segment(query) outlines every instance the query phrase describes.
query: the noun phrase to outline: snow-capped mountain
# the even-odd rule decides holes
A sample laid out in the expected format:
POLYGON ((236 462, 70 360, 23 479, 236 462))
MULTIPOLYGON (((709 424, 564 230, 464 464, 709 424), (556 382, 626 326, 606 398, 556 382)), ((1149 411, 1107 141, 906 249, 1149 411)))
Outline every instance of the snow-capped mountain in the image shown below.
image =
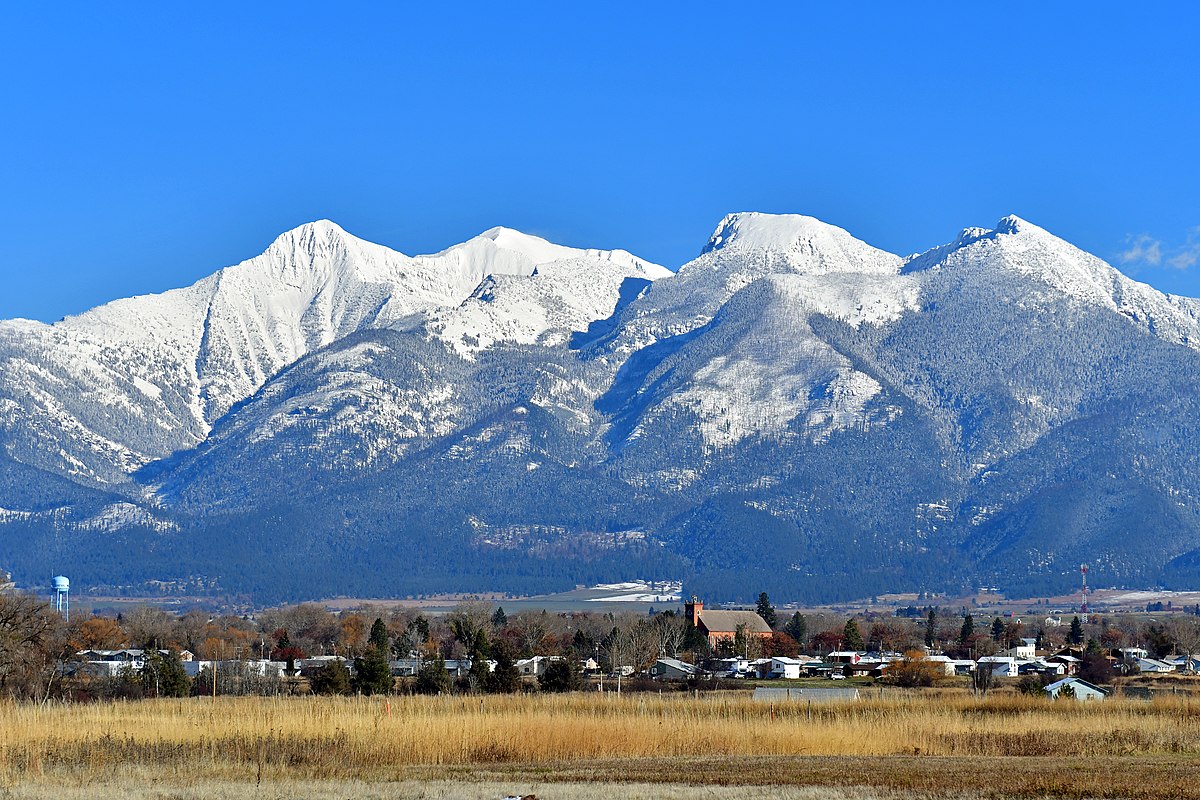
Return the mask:
MULTIPOLYGON (((593 270, 602 284, 607 273, 661 276, 666 271, 622 251, 578 250, 499 227, 435 255, 411 257, 354 237, 329 221, 305 224, 278 237, 262 255, 222 270, 185 289, 116 301, 52 325, 20 320, 0 323, 0 428, 5 434, 5 453, 16 460, 95 485, 120 484, 144 464, 204 441, 214 421, 302 356, 364 329, 385 327, 414 316, 458 306, 486 279, 533 275, 538 266, 566 259, 593 270)), ((593 289, 583 306, 603 305, 603 289, 593 289)), ((565 321, 581 315, 566 313, 565 321)))
POLYGON ((433 256, 408 257, 355 238, 328 222, 285 233, 262 255, 174 293, 120 301, 50 327, 21 321, 0 324, 0 510, 0 534, 22 532, 26 561, 84 555, 153 537, 155 557, 125 568, 129 582, 165 570, 277 596, 482 588, 522 590, 619 577, 681 577, 729 597, 754 589, 815 598, 982 580, 1039 591, 1067 584, 1081 560, 1115 582, 1178 582, 1200 577, 1200 466, 1193 445, 1200 433, 1200 301, 1161 294, 1032 224, 1011 216, 908 259, 886 253, 810 216, 740 213, 724 218, 699 256, 674 274, 622 251, 579 250, 499 227, 433 256), (389 564, 386 579, 361 575, 364 560, 389 564), (64 552, 57 537, 66 529, 88 546, 64 552))

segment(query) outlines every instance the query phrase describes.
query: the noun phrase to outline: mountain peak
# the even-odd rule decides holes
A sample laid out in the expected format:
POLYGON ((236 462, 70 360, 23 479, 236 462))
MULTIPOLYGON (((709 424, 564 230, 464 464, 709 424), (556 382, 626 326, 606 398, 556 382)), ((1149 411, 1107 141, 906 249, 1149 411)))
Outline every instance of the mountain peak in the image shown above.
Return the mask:
POLYGON ((732 246, 746 249, 779 250, 790 250, 797 242, 825 236, 851 236, 848 232, 810 216, 795 214, 773 214, 758 212, 737 212, 726 215, 722 220, 703 249, 702 254, 732 246))
POLYGON ((280 249, 293 250, 298 247, 311 252, 315 245, 323 244, 327 245, 355 238, 336 223, 327 219, 321 219, 305 223, 279 234, 268 248, 266 252, 280 249))
POLYGON ((701 257, 708 255, 718 263, 724 261, 727 255, 747 256, 765 271, 794 272, 813 274, 842 273, 895 273, 899 271, 900 258, 862 242, 843 229, 810 216, 794 214, 772 214, 753 212, 740 212, 727 215, 721 222, 702 251, 701 257))

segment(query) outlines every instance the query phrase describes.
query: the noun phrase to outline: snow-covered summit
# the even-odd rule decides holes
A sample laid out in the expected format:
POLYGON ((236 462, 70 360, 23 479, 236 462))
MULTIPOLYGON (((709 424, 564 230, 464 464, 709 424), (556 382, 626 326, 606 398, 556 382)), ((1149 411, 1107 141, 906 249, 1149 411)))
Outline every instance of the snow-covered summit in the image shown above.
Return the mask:
POLYGON ((1200 349, 1200 301, 1166 294, 1128 277, 1109 264, 1032 223, 1012 214, 999 220, 992 229, 966 228, 954 241, 907 259, 901 270, 906 274, 920 274, 926 294, 942 291, 970 292, 975 291, 998 292, 1014 300, 1023 296, 1028 303, 1039 297, 1041 303, 1051 306, 1065 299, 1076 303, 1116 311, 1152 335, 1200 349))
MULTIPOLYGON (((847 231, 808 216, 743 212, 728 215, 721 221, 700 256, 682 267, 674 277, 656 282, 652 289, 625 311, 622 330, 609 344, 616 352, 628 352, 659 339, 684 333, 706 324, 728 298, 755 281, 772 275, 845 276, 898 276, 903 259, 852 237, 847 231)), ((907 301, 897 299, 894 304, 903 305, 907 301)), ((829 285, 841 285, 840 278, 829 285)), ((907 291, 898 284, 897 292, 907 291)), ((841 301, 830 298, 833 306, 841 301)))
POLYGON ((855 238, 843 229, 809 216, 790 214, 770 214, 754 212, 740 212, 725 216, 702 251, 701 255, 728 250, 736 251, 739 256, 756 253, 783 271, 806 272, 812 274, 839 272, 895 273, 899 269, 900 258, 874 248, 855 238))

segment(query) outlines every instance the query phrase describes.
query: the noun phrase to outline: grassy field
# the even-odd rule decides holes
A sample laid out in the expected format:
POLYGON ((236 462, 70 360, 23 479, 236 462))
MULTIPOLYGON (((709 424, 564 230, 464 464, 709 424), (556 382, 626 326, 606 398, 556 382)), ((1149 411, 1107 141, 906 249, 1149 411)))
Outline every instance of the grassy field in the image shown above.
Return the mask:
POLYGON ((1148 702, 1116 699, 1100 703, 1053 702, 1009 695, 980 700, 961 693, 934 691, 837 704, 768 706, 731 691, 694 698, 682 695, 610 695, 348 698, 219 698, 76 705, 0 705, 0 790, 8 797, 67 796, 76 788, 150 786, 155 797, 271 795, 281 787, 293 787, 288 797, 327 796, 331 786, 370 785, 374 794, 334 792, 343 796, 503 796, 504 791, 533 791, 541 797, 588 797, 586 784, 599 782, 614 787, 605 797, 668 796, 741 797, 736 787, 787 786, 794 797, 1016 796, 1200 798, 1200 701, 1183 695, 1148 702), (729 787, 724 793, 698 794, 690 787, 729 787), (802 787, 821 787, 827 795, 796 794, 802 787))

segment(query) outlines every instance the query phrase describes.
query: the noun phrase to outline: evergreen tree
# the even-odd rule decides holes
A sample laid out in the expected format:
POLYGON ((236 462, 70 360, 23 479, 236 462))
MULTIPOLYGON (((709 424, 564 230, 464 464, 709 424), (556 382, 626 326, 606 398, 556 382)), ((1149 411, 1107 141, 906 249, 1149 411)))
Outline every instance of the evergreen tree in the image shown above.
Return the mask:
POLYGON ((993 622, 991 628, 991 637, 995 643, 1000 643, 1004 636, 1005 630, 1005 625, 1003 621, 1000 617, 996 617, 993 622))
POLYGON ((451 689, 451 679, 445 668, 445 660, 439 656, 433 659, 426 661, 417 674, 414 690, 421 694, 442 694, 449 693, 451 689))
POLYGON ((1084 634, 1081 621, 1079 617, 1075 616, 1072 620, 1070 627, 1069 642, 1074 645, 1084 644, 1084 634))
POLYGON ((937 618, 937 613, 935 608, 931 606, 928 611, 926 623, 925 640, 926 647, 933 647, 936 640, 937 618))
POLYGON ((495 669, 490 672, 485 681, 486 691, 493 693, 511 693, 520 691, 522 684, 521 675, 515 663, 515 658, 510 644, 505 639, 498 639, 492 646, 492 654, 496 662, 495 669))
POLYGON ((473 691, 486 691, 487 682, 490 672, 490 667, 488 660, 490 649, 485 632, 480 631, 476 639, 475 645, 470 652, 471 664, 468 680, 473 691))
POLYGON ((313 693, 324 695, 342 695, 349 694, 351 690, 351 678, 349 670, 341 660, 332 660, 321 667, 310 677, 310 685, 313 693))
POLYGON ((372 625, 368 638, 369 645, 385 653, 389 650, 390 636, 386 625, 381 618, 377 618, 372 625))
POLYGON ((543 691, 552 692, 564 692, 578 690, 582 685, 582 680, 573 662, 568 659, 554 660, 548 665, 543 675, 538 678, 539 685, 543 691))
POLYGON ((974 632, 974 627, 972 615, 969 612, 964 615, 962 626, 961 625, 958 641, 960 646, 966 646, 974 632))
POLYGON ((385 633, 383 646, 376 643, 374 627, 372 633, 372 643, 367 649, 364 655, 355 659, 355 675, 353 681, 354 690, 364 695, 389 694, 393 687, 393 680, 388 659, 388 646, 385 633))
POLYGON ((159 697, 187 697, 191 690, 191 680, 187 674, 177 651, 171 650, 164 654, 155 649, 147 649, 144 655, 144 665, 140 675, 143 690, 148 696, 159 697))
POLYGON ((774 629, 777 623, 777 617, 776 612, 771 604, 767 592, 761 592, 757 601, 756 610, 757 614, 766 622, 768 626, 774 629))
POLYGON ((807 648, 807 621, 803 615, 799 612, 795 612, 784 627, 784 632, 797 642, 802 651, 807 648))
POLYGON ((864 649, 864 641, 856 619, 852 617, 846 624, 843 631, 843 648, 848 651, 860 651, 864 649))
POLYGON ((507 616, 502 607, 498 606, 493 614, 491 618, 491 623, 494 630, 498 631, 504 628, 507 624, 507 616))

